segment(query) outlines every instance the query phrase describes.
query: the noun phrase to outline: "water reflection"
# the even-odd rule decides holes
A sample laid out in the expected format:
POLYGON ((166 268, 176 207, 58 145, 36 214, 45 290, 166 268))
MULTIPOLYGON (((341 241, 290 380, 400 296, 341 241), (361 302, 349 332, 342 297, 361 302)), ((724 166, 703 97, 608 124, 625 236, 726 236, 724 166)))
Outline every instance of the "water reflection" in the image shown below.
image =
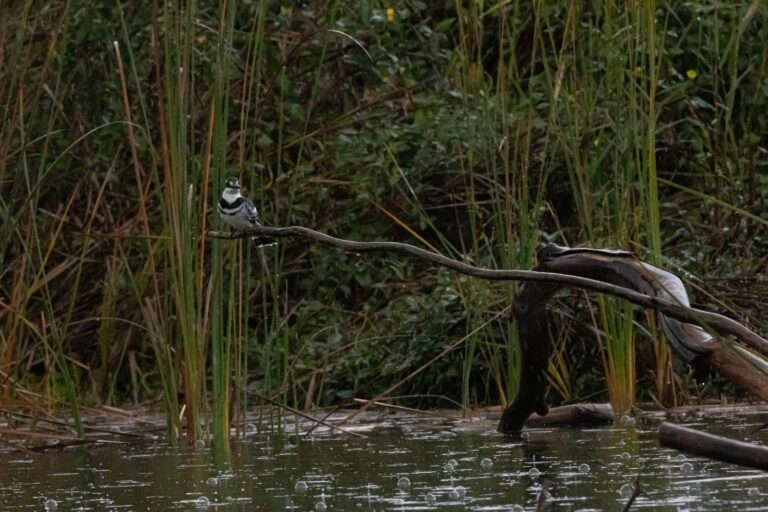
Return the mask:
MULTIPOLYGON (((449 421, 434 423, 412 422, 369 431, 367 439, 324 434, 306 438, 252 432, 245 441, 234 443, 228 460, 221 464, 209 447, 173 448, 158 444, 122 446, 99 445, 39 453, 0 452, 0 510, 134 510, 334 510, 391 511, 438 510, 533 510, 541 493, 558 510, 620 510, 634 492, 638 476, 642 490, 632 509, 671 510, 693 507, 697 510, 765 510, 768 505, 768 473, 681 455, 657 446, 655 421, 622 422, 613 427, 582 429, 531 429, 515 440, 494 433, 495 423, 473 422, 472 428, 449 421)), ((712 418, 692 418, 709 432, 733 435, 731 415, 712 418)), ((747 416, 739 421, 739 436, 745 437, 761 423, 747 416)))

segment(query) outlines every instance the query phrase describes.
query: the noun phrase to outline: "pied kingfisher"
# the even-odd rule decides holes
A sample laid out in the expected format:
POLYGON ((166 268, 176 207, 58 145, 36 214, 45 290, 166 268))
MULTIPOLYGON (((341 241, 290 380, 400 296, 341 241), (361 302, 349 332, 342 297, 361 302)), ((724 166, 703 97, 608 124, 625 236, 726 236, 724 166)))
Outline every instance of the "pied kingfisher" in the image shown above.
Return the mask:
MULTIPOLYGON (((252 202, 240 193, 240 184, 238 179, 234 177, 226 178, 224 189, 217 208, 220 216, 224 221, 238 231, 244 231, 256 226, 261 226, 257 210, 252 202)), ((276 243, 273 238, 266 236, 253 236, 252 239, 258 246, 274 245, 276 243)))

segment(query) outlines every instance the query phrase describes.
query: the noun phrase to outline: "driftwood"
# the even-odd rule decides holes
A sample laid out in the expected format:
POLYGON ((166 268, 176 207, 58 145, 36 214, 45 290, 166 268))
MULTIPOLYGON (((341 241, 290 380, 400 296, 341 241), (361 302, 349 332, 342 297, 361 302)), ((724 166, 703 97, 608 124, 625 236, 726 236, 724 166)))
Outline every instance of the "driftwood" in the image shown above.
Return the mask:
POLYGON ((664 421, 659 428, 659 441, 662 446, 676 449, 690 454, 702 456, 721 461, 763 470, 768 470, 768 447, 762 446, 714 435, 664 421))
MULTIPOLYGON (((540 282, 585 289, 618 297, 641 307, 653 309, 678 320, 706 326, 711 329, 722 334, 735 336, 757 352, 768 357, 768 341, 738 322, 720 314, 684 306, 675 302, 666 300, 661 296, 649 295, 596 279, 552 272, 531 270, 501 270, 478 267, 408 244, 396 242, 364 242, 341 239, 301 226, 275 227, 260 226, 244 231, 223 232, 217 231, 208 231, 207 236, 217 239, 238 239, 252 236, 291 237, 301 237, 308 238, 352 252, 389 251, 406 253, 467 275, 489 280, 508 280, 526 282, 540 282)), ((594 251, 591 249, 575 249, 586 251, 594 251)))
POLYGON ((717 372, 763 399, 768 400, 768 367, 762 357, 768 357, 768 341, 739 323, 722 315, 690 307, 682 284, 676 276, 641 261, 630 253, 623 251, 569 248, 550 244, 539 251, 539 265, 532 270, 498 270, 478 267, 407 244, 395 242, 361 242, 341 239, 300 226, 274 228, 262 226, 243 232, 207 232, 210 238, 235 239, 250 236, 288 237, 293 236, 308 238, 352 252, 373 251, 394 251, 408 254, 471 276, 491 280, 512 280, 525 282, 518 294, 513 310, 518 323, 522 362, 522 372, 517 397, 504 411, 498 429, 502 432, 518 432, 532 413, 547 415, 546 394, 547 390, 546 369, 551 350, 547 326, 547 304, 555 292, 563 286, 580 288, 619 297, 639 306, 656 310, 660 314, 661 324, 677 356, 697 369, 717 372), (738 346, 721 343, 709 333, 734 336, 751 348, 757 355, 738 346))
POLYGON ((545 416, 541 416, 535 413, 529 416, 525 424, 529 426, 579 425, 594 425, 609 424, 613 422, 614 416, 614 410, 610 403, 591 403, 589 404, 572 404, 551 408, 545 416))
MULTIPOLYGON (((523 285, 519 291, 513 309, 517 321, 521 350, 521 374, 517 397, 504 411, 499 426, 501 432, 519 431, 533 411, 542 416, 547 415, 546 395, 548 387, 546 376, 551 347, 548 336, 547 304, 559 287, 556 283, 534 282, 523 285)), ((539 264, 534 270, 587 277, 638 291, 649 296, 659 297, 668 302, 675 302, 684 307, 689 307, 687 295, 681 281, 675 276, 641 261, 629 252, 591 249, 571 249, 550 244, 539 251, 539 264)), ((660 308, 660 322, 675 354, 684 362, 703 372, 715 371, 764 400, 768 400, 768 371, 758 358, 737 348, 719 342, 701 327, 672 318, 660 308)))

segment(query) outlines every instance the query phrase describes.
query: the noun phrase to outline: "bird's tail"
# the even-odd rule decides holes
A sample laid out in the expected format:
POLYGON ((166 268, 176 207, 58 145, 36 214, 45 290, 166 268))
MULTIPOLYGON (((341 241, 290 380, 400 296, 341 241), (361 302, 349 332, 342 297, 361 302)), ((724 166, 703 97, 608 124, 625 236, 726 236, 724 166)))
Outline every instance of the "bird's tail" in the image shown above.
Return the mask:
POLYGON ((257 247, 265 247, 275 245, 278 243, 274 238, 267 236, 255 236, 251 238, 257 247))

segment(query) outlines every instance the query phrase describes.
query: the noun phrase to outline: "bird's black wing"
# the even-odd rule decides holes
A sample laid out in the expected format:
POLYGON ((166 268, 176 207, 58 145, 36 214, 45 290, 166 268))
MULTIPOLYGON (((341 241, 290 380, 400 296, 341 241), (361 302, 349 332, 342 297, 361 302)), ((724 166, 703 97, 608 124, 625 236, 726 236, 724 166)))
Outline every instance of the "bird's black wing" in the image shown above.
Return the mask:
POLYGON ((244 212, 249 222, 254 225, 260 225, 259 217, 258 216, 258 212, 254 205, 252 201, 246 199, 243 206, 244 212))

